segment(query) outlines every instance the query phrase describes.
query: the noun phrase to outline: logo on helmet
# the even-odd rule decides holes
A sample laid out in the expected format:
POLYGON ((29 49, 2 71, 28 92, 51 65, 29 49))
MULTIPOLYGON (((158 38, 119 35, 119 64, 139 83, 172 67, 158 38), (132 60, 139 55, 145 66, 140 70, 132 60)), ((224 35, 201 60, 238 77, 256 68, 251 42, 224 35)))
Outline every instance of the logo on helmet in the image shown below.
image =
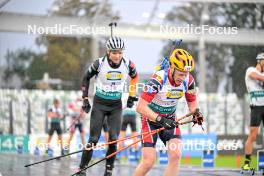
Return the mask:
POLYGON ((185 65, 184 70, 190 72, 192 70, 192 66, 186 66, 185 65))
POLYGON ((258 60, 263 60, 264 58, 264 53, 259 53, 256 58, 258 60))

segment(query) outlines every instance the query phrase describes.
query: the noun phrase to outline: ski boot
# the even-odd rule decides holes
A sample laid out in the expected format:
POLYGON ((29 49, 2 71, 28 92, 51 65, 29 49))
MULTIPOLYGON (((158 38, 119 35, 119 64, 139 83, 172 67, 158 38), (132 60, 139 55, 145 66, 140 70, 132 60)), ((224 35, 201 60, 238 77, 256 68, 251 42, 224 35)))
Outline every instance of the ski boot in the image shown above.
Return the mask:
POLYGON ((255 173, 255 168, 253 168, 249 165, 251 164, 244 164, 241 169, 240 173, 243 174, 254 175, 255 173))
MULTIPOLYGON (((62 155, 66 155, 70 153, 69 148, 65 148, 64 150, 63 148, 63 152, 62 155)), ((70 155, 67 155, 69 156, 65 156, 68 158, 70 158, 70 155)))
POLYGON ((106 165, 106 167, 105 171, 104 176, 112 176, 113 169, 114 167, 110 165, 106 165))
POLYGON ((77 173, 76 176, 86 176, 86 171, 81 171, 77 173))
POLYGON ((54 154, 53 149, 49 148, 45 151, 45 155, 51 157, 53 157, 53 152, 54 154))
POLYGON ((75 168, 77 169, 73 169, 75 170, 75 174, 73 175, 80 176, 86 176, 86 170, 81 171, 81 168, 75 168))

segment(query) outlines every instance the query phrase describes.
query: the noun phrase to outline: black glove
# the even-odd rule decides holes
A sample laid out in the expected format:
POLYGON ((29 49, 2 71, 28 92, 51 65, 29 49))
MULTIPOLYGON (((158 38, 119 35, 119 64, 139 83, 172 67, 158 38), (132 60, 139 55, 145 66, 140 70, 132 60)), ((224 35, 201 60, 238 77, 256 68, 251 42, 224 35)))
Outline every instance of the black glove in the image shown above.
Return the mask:
POLYGON ((88 99, 84 99, 83 102, 82 110, 83 109, 86 113, 90 113, 89 112, 91 108, 91 106, 88 99))
POLYGON ((155 121, 166 129, 171 130, 169 129, 173 129, 178 126, 178 124, 175 120, 171 119, 161 116, 158 115, 155 121))
POLYGON ((127 106, 128 108, 132 108, 134 104, 134 101, 138 101, 138 98, 136 97, 129 96, 127 102, 127 106))
POLYGON ((200 112, 198 111, 194 113, 193 116, 193 126, 196 124, 201 125, 202 125, 202 124, 204 120, 203 114, 200 112))

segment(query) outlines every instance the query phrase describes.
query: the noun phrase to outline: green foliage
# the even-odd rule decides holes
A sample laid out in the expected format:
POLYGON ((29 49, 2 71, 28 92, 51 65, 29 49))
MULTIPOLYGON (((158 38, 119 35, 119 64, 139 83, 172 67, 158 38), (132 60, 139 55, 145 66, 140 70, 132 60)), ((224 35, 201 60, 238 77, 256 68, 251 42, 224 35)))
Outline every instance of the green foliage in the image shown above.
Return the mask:
MULTIPOLYGON (((79 90, 84 72, 87 67, 87 64, 91 63, 95 58, 91 58, 91 38, 83 37, 62 37, 47 35, 49 36, 41 36, 36 39, 36 44, 41 47, 45 48, 46 52, 39 54, 37 54, 31 51, 19 50, 8 54, 7 58, 9 62, 12 62, 10 67, 6 71, 6 80, 14 73, 18 74, 21 78, 24 77, 26 72, 28 80, 22 80, 26 88, 34 88, 34 84, 39 80, 43 78, 44 73, 48 73, 50 78, 62 79, 62 85, 58 88, 67 89, 72 89, 79 90), (23 66, 24 61, 28 64, 27 67, 23 66)), ((56 0, 49 11, 49 16, 72 16, 86 18, 90 20, 95 16, 102 18, 106 18, 110 20, 114 17, 111 6, 108 2, 102 3, 95 1, 87 1, 71 0, 67 1, 63 0, 56 0)), ((54 89, 57 89, 55 85, 54 89)))
MULTIPOLYGON (((245 71, 248 66, 254 66, 256 62, 254 58, 256 57, 257 53, 262 51, 261 47, 253 46, 234 46, 215 44, 206 44, 206 57, 207 79, 206 92, 216 92, 224 76, 225 77, 231 76, 232 80, 233 90, 239 96, 243 96, 246 92, 245 86, 240 86, 244 81, 245 71)), ((211 3, 207 9, 207 13, 210 18, 202 24, 213 26, 236 27, 241 30, 242 28, 259 30, 264 28, 264 5, 256 4, 247 4, 229 3, 217 4, 211 3)), ((191 3, 184 6, 176 6, 167 14, 166 19, 169 24, 176 25, 183 25, 187 24, 200 25, 202 13, 204 7, 202 3, 191 3)), ((197 55, 198 57, 198 50, 197 43, 193 44, 189 44, 182 46, 195 56, 196 66, 199 66, 197 55)))
POLYGON ((7 65, 7 67, 4 72, 4 80, 7 81, 13 77, 15 75, 19 77, 19 78, 23 80, 26 78, 27 74, 26 70, 29 66, 29 65, 32 61, 36 55, 31 51, 24 48, 20 49, 19 49, 15 52, 9 52, 8 50, 6 57, 5 57, 7 65))

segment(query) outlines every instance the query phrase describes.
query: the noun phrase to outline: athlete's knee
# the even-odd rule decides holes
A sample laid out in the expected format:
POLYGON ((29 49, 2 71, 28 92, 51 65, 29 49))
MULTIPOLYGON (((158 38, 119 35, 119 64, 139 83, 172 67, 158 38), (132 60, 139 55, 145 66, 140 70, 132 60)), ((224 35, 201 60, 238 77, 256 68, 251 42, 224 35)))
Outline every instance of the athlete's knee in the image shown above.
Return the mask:
POLYGON ((153 167, 155 163, 155 159, 153 158, 144 158, 142 164, 143 167, 147 170, 149 170, 153 167))
POLYGON ((58 139, 61 140, 62 140, 62 135, 58 135, 58 139))
POLYGON ((177 164, 178 164, 180 160, 181 156, 181 153, 179 152, 173 151, 175 152, 171 152, 169 155, 169 163, 174 164, 172 163, 177 164))

